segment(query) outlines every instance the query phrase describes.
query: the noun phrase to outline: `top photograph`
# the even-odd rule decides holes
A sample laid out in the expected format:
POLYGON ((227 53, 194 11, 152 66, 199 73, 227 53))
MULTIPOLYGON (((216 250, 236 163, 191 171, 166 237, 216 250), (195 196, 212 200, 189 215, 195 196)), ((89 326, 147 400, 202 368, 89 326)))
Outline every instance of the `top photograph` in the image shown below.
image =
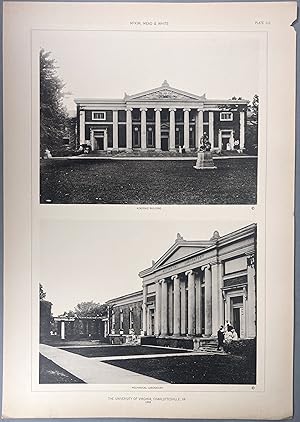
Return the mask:
POLYGON ((262 76, 262 40, 259 33, 242 32, 93 31, 37 31, 39 49, 40 125, 40 204, 100 204, 199 205, 256 204, 259 140, 259 110, 262 76))

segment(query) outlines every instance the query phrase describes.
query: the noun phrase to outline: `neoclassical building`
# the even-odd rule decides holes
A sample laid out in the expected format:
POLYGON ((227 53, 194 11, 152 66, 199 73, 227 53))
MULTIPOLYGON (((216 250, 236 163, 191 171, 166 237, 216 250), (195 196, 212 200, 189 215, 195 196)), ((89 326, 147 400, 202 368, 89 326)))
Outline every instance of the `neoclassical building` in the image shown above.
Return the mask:
POLYGON ((74 100, 77 105, 77 127, 78 143, 81 145, 88 144, 93 151, 176 151, 182 146, 187 151, 199 148, 199 142, 204 133, 209 137, 213 150, 232 150, 236 149, 243 153, 245 146, 245 131, 247 116, 247 100, 239 99, 234 100, 216 99, 207 99, 205 94, 201 95, 192 94, 170 86, 165 80, 160 87, 131 95, 125 94, 122 99, 95 99, 79 98, 74 100))
POLYGON ((252 224, 220 237, 216 230, 209 240, 192 241, 186 240, 178 233, 174 243, 163 256, 146 269, 142 270, 139 274, 142 280, 143 290, 111 300, 106 303, 108 311, 105 330, 106 336, 115 338, 121 337, 125 340, 126 336, 154 336, 160 338, 208 338, 216 336, 219 326, 228 320, 235 328, 240 338, 254 338, 256 334, 256 225, 252 224))

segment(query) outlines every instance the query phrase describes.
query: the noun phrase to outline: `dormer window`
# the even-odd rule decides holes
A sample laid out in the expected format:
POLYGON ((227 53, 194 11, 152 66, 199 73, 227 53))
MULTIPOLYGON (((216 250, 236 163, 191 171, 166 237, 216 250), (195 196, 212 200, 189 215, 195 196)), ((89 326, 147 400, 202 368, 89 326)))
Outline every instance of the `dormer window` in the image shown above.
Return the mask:
POLYGON ((232 121, 233 119, 233 113, 231 112, 221 112, 220 115, 220 121, 232 121))
POLYGON ((100 111, 102 112, 98 111, 100 112, 96 111, 98 112, 92 112, 92 120, 106 120, 106 112, 100 111))

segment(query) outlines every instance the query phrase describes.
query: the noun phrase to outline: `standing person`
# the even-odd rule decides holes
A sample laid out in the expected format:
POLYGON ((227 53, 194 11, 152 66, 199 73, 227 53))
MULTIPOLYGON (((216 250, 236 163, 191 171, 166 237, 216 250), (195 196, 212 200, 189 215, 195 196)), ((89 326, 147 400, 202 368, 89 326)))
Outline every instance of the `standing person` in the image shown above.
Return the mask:
POLYGON ((229 331, 226 331, 225 335, 224 348, 224 352, 225 350, 228 354, 229 352, 230 347, 230 343, 231 343, 233 339, 233 335, 231 330, 227 330, 229 331))
POLYGON ((235 329, 234 328, 231 330, 232 334, 232 340, 238 340, 238 335, 235 329))
POLYGON ((218 339, 218 345, 217 350, 223 349, 224 345, 224 329, 223 325, 221 325, 217 333, 218 339))

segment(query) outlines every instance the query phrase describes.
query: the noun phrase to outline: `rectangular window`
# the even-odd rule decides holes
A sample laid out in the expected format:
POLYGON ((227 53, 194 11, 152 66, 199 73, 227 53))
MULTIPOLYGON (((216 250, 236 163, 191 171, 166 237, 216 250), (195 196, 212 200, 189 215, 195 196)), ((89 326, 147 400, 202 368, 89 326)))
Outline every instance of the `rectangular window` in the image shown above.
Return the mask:
POLYGON ((231 112, 221 112, 220 115, 220 121, 232 121, 233 119, 233 113, 231 112))
POLYGON ((106 112, 102 111, 100 112, 92 112, 92 120, 106 120, 106 112))
POLYGON ((153 129, 155 128, 152 127, 148 127, 147 134, 147 147, 152 147, 156 146, 154 144, 154 133, 153 129))
POLYGON ((123 312, 121 309, 120 314, 120 331, 124 330, 123 329, 123 312))
POLYGON ((133 313, 132 309, 130 309, 129 316, 129 327, 131 331, 133 328, 133 313))

